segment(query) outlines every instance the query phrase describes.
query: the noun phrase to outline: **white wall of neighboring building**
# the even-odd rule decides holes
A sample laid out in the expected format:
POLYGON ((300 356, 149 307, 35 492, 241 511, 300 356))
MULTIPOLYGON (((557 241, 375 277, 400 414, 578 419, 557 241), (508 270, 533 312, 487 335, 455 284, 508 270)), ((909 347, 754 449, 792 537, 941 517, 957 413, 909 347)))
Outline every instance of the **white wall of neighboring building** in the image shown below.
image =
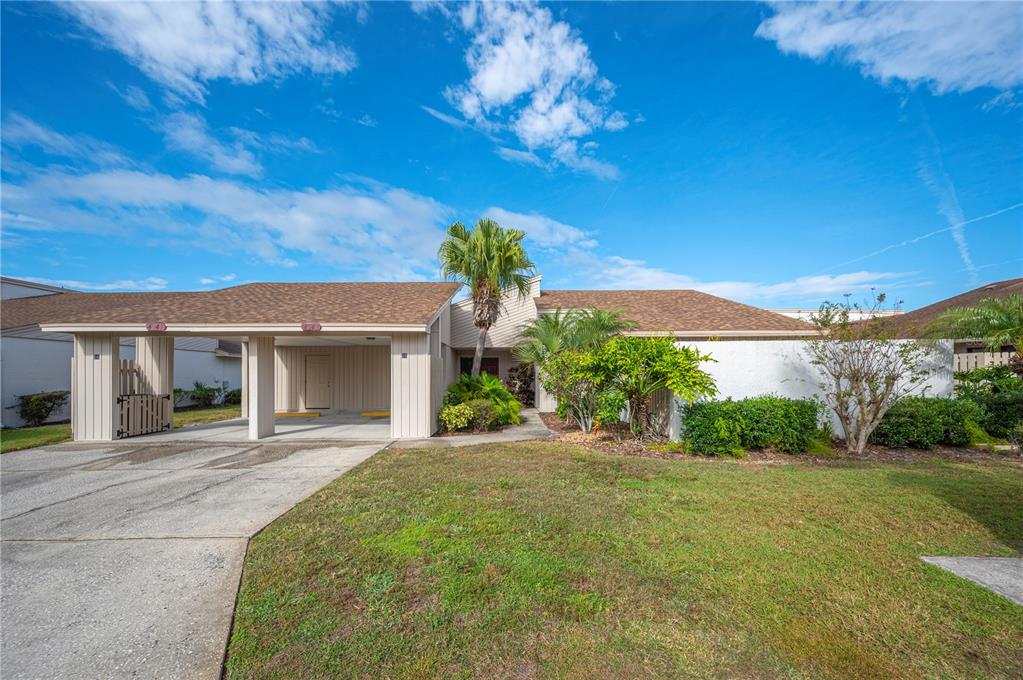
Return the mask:
MULTIPOLYGON (((5 335, 0 338, 0 417, 3 427, 17 427, 24 424, 17 412, 17 396, 48 391, 69 390, 71 382, 71 360, 74 345, 69 336, 61 335, 59 340, 5 335)), ((218 356, 208 349, 188 349, 176 348, 174 363, 174 384, 176 388, 191 389, 196 380, 211 386, 225 386, 232 390, 241 386, 241 367, 239 358, 218 356)), ((134 345, 121 340, 120 359, 135 359, 134 345)), ((69 420, 71 407, 67 405, 49 419, 53 422, 69 420)))
POLYGON ((63 289, 48 285, 4 277, 0 277, 0 299, 6 300, 67 292, 63 289))
MULTIPOLYGON (((806 351, 805 340, 767 340, 723 341, 681 341, 677 344, 693 347, 703 354, 709 354, 716 361, 703 363, 701 367, 713 377, 719 391, 717 399, 740 399, 768 394, 791 398, 814 398, 818 395, 820 379, 816 367, 812 365, 806 351)), ((927 384, 927 396, 949 397, 952 393, 952 345, 950 341, 941 341, 935 356, 935 366, 927 384)), ((836 417, 831 413, 832 426, 835 433, 840 435, 842 431, 836 417)), ((672 433, 677 436, 680 424, 673 422, 672 433)))
MULTIPOLYGON (((897 316, 904 312, 898 309, 858 310, 854 309, 849 311, 849 317, 850 321, 858 321, 871 318, 897 316)), ((795 318, 809 322, 820 312, 819 308, 804 308, 802 309, 795 308, 791 309, 773 309, 769 311, 791 318, 795 318)))

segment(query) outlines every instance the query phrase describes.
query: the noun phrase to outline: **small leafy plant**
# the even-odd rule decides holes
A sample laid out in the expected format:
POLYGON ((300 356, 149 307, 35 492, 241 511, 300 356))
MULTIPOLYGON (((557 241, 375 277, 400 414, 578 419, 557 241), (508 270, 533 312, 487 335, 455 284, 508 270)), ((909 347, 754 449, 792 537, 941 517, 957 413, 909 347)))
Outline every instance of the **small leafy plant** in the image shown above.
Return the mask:
POLYGON ((63 390, 16 396, 19 416, 30 426, 37 426, 47 421, 55 411, 66 404, 70 395, 70 391, 63 390))
POLYGON ((445 397, 445 405, 462 404, 477 400, 485 400, 491 404, 495 425, 519 425, 521 421, 519 415, 521 405, 499 378, 483 372, 480 376, 473 377, 467 374, 462 374, 457 381, 451 384, 445 397))
POLYGON ((447 431, 458 431, 468 428, 472 422, 473 418, 473 412, 471 407, 466 404, 449 404, 442 407, 439 413, 439 418, 443 428, 447 431))

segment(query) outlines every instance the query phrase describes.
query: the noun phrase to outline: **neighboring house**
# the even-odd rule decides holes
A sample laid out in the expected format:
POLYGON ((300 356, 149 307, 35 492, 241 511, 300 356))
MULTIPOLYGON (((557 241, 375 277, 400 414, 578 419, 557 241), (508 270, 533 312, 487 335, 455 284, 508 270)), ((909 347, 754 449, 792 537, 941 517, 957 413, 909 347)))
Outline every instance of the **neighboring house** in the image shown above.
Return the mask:
MULTIPOLYGON (((849 311, 849 321, 857 321, 872 318, 897 316, 904 313, 903 310, 897 309, 858 310, 854 309, 849 311)), ((819 308, 792 308, 788 309, 777 309, 769 310, 781 315, 806 321, 810 321, 820 312, 819 308)))
MULTIPOLYGON (((928 337, 931 328, 945 311, 957 307, 967 307, 975 305, 983 299, 1005 297, 1011 294, 1023 295, 1023 278, 1017 278, 987 284, 956 296, 939 301, 893 318, 889 323, 899 337, 912 338, 928 337)), ((1011 345, 1000 346, 997 352, 989 352, 983 339, 956 339, 954 343, 954 371, 964 371, 983 366, 1008 364, 1017 348, 1011 345)))
MULTIPOLYGON (((72 421, 76 440, 108 440, 118 436, 118 418, 125 414, 118 402, 118 367, 124 339, 134 338, 137 347, 135 367, 151 394, 165 394, 177 381, 177 369, 167 357, 172 341, 201 336, 242 343, 243 415, 247 415, 249 438, 258 439, 274 433, 274 411, 385 412, 394 438, 426 437, 437 431, 437 413, 448 385, 470 366, 478 336, 469 300, 452 302, 459 285, 452 283, 260 283, 192 293, 158 293, 60 294, 39 330, 73 336, 76 349, 72 421)), ((692 345, 714 359, 703 366, 716 380, 720 398, 739 398, 766 393, 795 397, 814 396, 818 380, 803 345, 815 329, 804 321, 693 290, 542 290, 540 276, 531 279, 528 295, 506 292, 501 316, 487 335, 482 368, 504 378, 515 363, 511 350, 518 343, 523 323, 559 309, 618 308, 637 326, 629 333, 642 336, 674 336, 680 344, 692 345)), ((679 424, 671 395, 665 393, 656 400, 664 429, 677 433, 679 424)), ((951 388, 951 374, 934 377, 932 393, 947 394, 951 388)), ((541 410, 554 410, 554 403, 538 389, 537 404, 541 410)))
MULTIPOLYGON (((54 320, 69 306, 91 309, 121 304, 137 295, 160 295, 151 294, 83 293, 22 280, 0 277, 3 298, 0 304, 0 390, 2 394, 2 408, 0 412, 3 427, 16 427, 24 424, 17 412, 17 395, 70 389, 73 336, 69 334, 41 332, 40 324, 54 320)), ((175 340, 175 387, 190 389, 197 380, 211 386, 233 389, 241 387, 241 349, 239 343, 205 337, 182 337, 175 340)), ((122 359, 133 359, 135 354, 135 337, 122 337, 119 354, 122 359)), ((55 422, 70 419, 70 406, 64 406, 49 419, 55 422)))

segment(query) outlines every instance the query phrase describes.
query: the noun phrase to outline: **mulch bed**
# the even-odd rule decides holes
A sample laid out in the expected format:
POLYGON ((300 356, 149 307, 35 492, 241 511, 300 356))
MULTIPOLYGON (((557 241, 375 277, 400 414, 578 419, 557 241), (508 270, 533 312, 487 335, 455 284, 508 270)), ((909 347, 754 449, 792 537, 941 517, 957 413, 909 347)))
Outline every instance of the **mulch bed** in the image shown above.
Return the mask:
MULTIPOLYGON (((871 446, 862 455, 852 455, 845 451, 840 442, 836 442, 829 456, 818 456, 802 454, 787 454, 769 450, 752 450, 740 461, 761 464, 781 464, 797 462, 829 463, 839 461, 890 462, 914 462, 938 459, 953 461, 979 461, 984 460, 1014 463, 1023 467, 1023 457, 1009 452, 995 453, 982 449, 939 446, 929 450, 907 449, 894 449, 885 447, 871 446)), ((645 441, 636 440, 627 432, 616 437, 614 432, 598 428, 588 434, 583 434, 575 423, 561 419, 554 413, 542 413, 541 417, 545 425, 556 434, 557 441, 579 445, 601 453, 652 458, 716 461, 733 459, 697 455, 681 452, 660 451, 652 447, 668 443, 665 439, 645 441)))

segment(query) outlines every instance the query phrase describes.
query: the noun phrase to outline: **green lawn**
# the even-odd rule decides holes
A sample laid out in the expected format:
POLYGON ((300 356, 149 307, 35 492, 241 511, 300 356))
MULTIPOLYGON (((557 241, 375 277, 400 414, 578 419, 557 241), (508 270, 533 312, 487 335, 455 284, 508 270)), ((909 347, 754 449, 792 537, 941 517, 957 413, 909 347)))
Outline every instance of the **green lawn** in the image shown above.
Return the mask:
POLYGON ((226 664, 228 677, 858 677, 1023 677, 1023 607, 920 561, 919 555, 1016 555, 1023 542, 1023 468, 1009 463, 850 463, 765 465, 730 461, 671 461, 603 455, 565 444, 536 442, 463 448, 382 452, 307 500, 254 538, 249 549, 226 664))
MULTIPOLYGON (((71 429, 69 423, 48 425, 0 430, 0 453, 3 453, 70 441, 71 437, 71 429)), ((174 428, 240 417, 240 406, 228 406, 175 412, 173 418, 174 428)))

